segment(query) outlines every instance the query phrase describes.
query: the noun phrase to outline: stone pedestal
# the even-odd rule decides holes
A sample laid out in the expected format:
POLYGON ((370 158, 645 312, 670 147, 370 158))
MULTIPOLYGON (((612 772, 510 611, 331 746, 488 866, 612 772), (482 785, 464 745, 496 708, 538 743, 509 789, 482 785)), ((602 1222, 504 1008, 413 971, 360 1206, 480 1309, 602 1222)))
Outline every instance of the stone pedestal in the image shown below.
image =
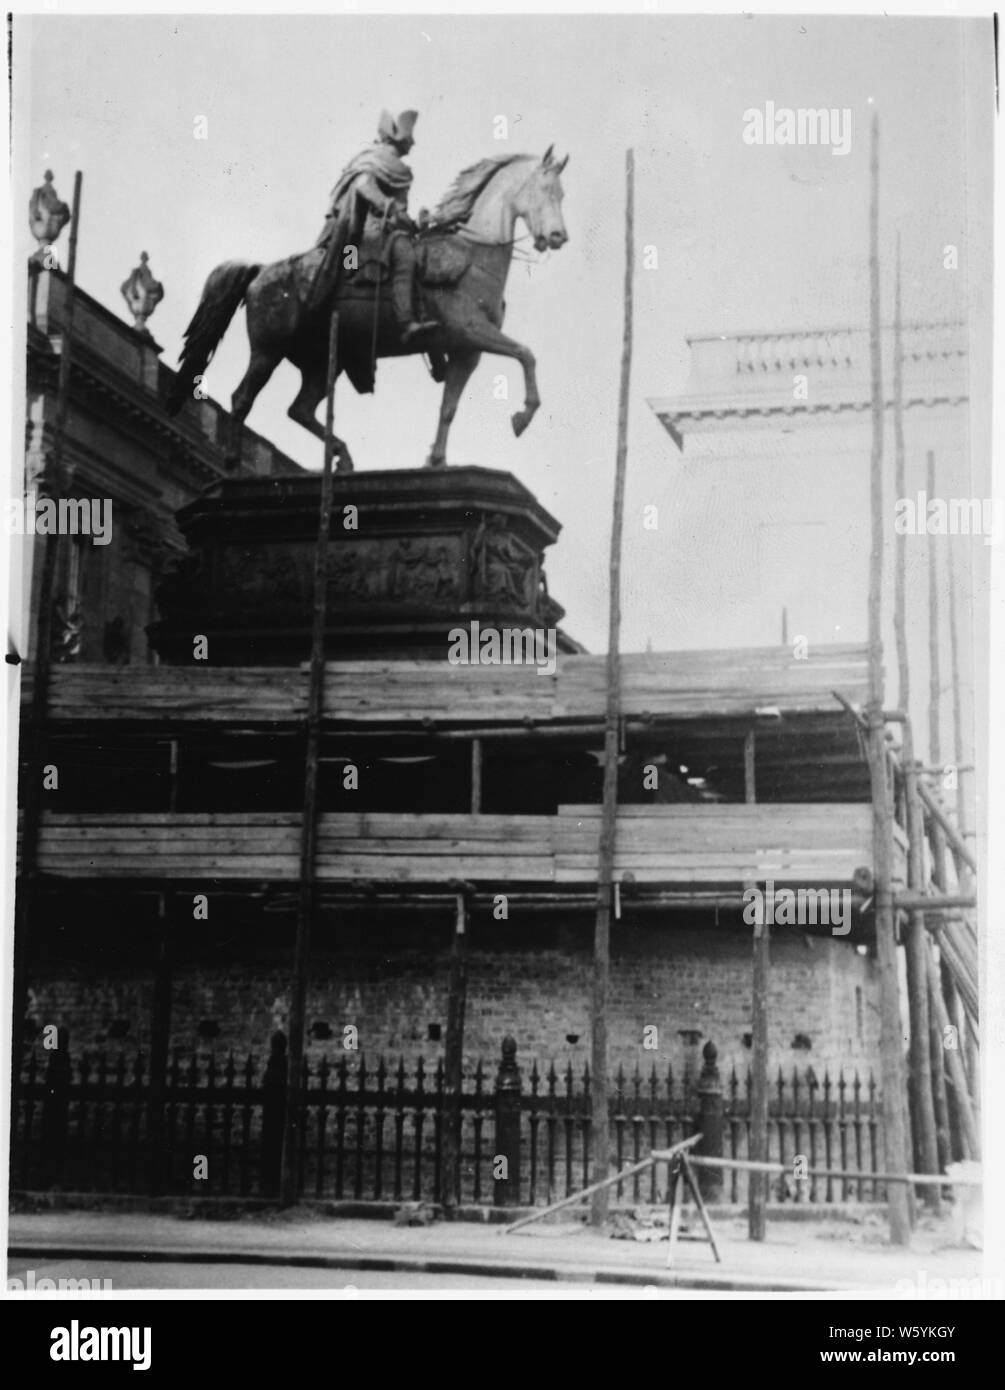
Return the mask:
MULTIPOLYGON (((477 619, 483 626, 557 628, 565 611, 548 596, 543 569, 544 549, 556 539, 561 527, 513 475, 476 466, 437 470, 370 471, 335 475, 327 601, 330 659, 446 659, 449 630, 477 619)), ((292 664, 309 658, 314 557, 319 513, 321 475, 307 473, 280 477, 222 479, 176 517, 191 553, 165 581, 157 595, 161 619, 148 630, 152 647, 169 663, 191 662, 195 635, 207 636, 213 665, 292 664)), ((579 645, 559 632, 559 650, 576 651, 579 645)))

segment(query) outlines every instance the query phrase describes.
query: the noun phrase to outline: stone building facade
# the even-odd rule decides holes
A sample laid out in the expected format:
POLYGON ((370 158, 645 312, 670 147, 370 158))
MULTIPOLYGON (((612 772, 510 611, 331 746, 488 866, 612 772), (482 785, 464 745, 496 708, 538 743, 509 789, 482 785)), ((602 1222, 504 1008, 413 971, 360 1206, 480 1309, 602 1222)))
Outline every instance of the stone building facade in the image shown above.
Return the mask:
MULTIPOLYGON (((64 495, 90 502, 99 500, 111 517, 110 540, 96 545, 91 535, 77 534, 66 543, 57 588, 57 622, 71 625, 59 657, 90 663, 141 664, 156 662, 145 629, 157 617, 155 588, 173 560, 184 554, 184 541, 175 523, 175 513, 222 474, 226 412, 214 400, 192 400, 173 418, 163 404, 174 374, 161 360, 161 349, 148 332, 132 327, 78 286, 76 291, 68 415, 62 466, 70 481, 64 495)), ((57 388, 67 302, 67 280, 61 270, 30 262, 23 495, 34 499, 54 440, 57 388)), ((39 547, 29 535, 21 545, 12 580, 12 608, 23 632, 24 655, 31 655, 40 580, 39 547)), ((242 465, 249 476, 299 472, 298 465, 252 431, 246 430, 242 465)))

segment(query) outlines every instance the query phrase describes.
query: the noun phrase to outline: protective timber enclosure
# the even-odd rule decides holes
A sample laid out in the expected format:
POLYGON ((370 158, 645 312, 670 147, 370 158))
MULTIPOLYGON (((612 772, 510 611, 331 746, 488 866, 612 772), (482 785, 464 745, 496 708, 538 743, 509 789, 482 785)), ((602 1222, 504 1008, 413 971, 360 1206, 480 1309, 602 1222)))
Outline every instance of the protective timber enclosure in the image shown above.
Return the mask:
MULTIPOLYGON (((882 537, 875 543, 869 643, 618 655, 616 718, 608 658, 588 655, 563 630, 542 566, 560 527, 513 476, 476 468, 333 475, 331 413, 324 475, 216 478, 176 512, 188 549, 161 577, 151 638, 160 666, 51 660, 49 616, 60 538, 45 537, 38 662, 24 665, 23 797, 15 1018, 20 1022, 13 1170, 19 1189, 200 1193, 191 1157, 208 1157, 214 1195, 541 1206, 592 1183, 607 1165, 594 1151, 600 1093, 610 1161, 621 1165, 701 1132, 701 1155, 787 1164, 799 1153, 846 1176, 777 1183, 777 1201, 888 1201, 894 1240, 907 1239, 908 1190, 871 1175, 940 1172, 954 1160, 979 1158, 976 866, 965 796, 951 809, 937 791, 942 769, 916 760, 910 716, 885 698, 880 646, 882 537), (451 632, 472 626, 552 633, 547 662, 457 664, 446 657, 451 632), (599 897, 610 925, 611 991, 598 1011, 585 937, 599 897), (816 1042, 801 1013, 781 1046, 773 978, 825 1023, 816 1042), (701 1006, 659 993, 683 956, 709 984, 701 1006), (599 1087, 577 1046, 600 1022, 616 1062, 599 1087), (909 1028, 903 1027, 897 970, 904 947, 909 1028), (778 903, 801 902, 812 916, 785 917, 778 903), (653 1059, 649 1029, 673 1038, 653 1059), (605 864, 604 805, 614 809, 605 864), (62 1039, 49 1056, 50 1022, 62 1039)), ((62 317, 37 329, 60 337, 58 380, 48 382, 58 450, 67 447, 67 404, 76 390, 79 419, 100 407, 73 344, 73 257, 68 274, 34 272, 62 317)), ((730 1172, 707 1180, 709 1197, 751 1204, 751 1233, 763 1235, 767 1185, 730 1172)), ((166 432, 161 372, 132 388, 136 414, 166 432)), ((622 1200, 656 1200, 655 1177, 625 1179, 622 1200)))

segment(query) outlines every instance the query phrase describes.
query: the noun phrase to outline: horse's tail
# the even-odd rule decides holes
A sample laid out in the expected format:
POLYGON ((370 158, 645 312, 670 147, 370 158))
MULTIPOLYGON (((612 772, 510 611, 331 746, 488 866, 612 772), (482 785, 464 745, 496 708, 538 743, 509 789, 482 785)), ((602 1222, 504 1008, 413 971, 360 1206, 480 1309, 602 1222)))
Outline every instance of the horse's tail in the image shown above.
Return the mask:
POLYGON ((184 334, 184 344, 176 377, 167 399, 168 412, 175 415, 190 396, 197 377, 203 374, 234 315, 244 299, 249 285, 263 267, 243 261, 228 261, 215 268, 209 275, 199 304, 184 334))

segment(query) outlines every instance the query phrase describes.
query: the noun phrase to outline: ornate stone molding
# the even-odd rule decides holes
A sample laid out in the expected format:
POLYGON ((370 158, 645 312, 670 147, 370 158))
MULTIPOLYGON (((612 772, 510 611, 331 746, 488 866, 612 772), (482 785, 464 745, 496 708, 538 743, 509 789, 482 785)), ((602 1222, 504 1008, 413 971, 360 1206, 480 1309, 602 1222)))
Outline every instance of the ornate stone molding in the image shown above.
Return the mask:
MULTIPOLYGON (((384 656, 446 656, 448 631, 476 619, 485 624, 526 627, 555 627, 564 612, 548 595, 543 570, 544 550, 558 534, 558 524, 511 474, 471 467, 440 470, 337 474, 328 567, 328 623, 334 654, 359 657, 377 649, 384 656)), ((277 664, 305 659, 308 654, 320 480, 317 474, 265 479, 229 479, 215 485, 177 516, 192 555, 157 592, 163 620, 151 630, 152 645, 168 660, 191 660, 191 631, 209 634, 215 662, 277 664)))

